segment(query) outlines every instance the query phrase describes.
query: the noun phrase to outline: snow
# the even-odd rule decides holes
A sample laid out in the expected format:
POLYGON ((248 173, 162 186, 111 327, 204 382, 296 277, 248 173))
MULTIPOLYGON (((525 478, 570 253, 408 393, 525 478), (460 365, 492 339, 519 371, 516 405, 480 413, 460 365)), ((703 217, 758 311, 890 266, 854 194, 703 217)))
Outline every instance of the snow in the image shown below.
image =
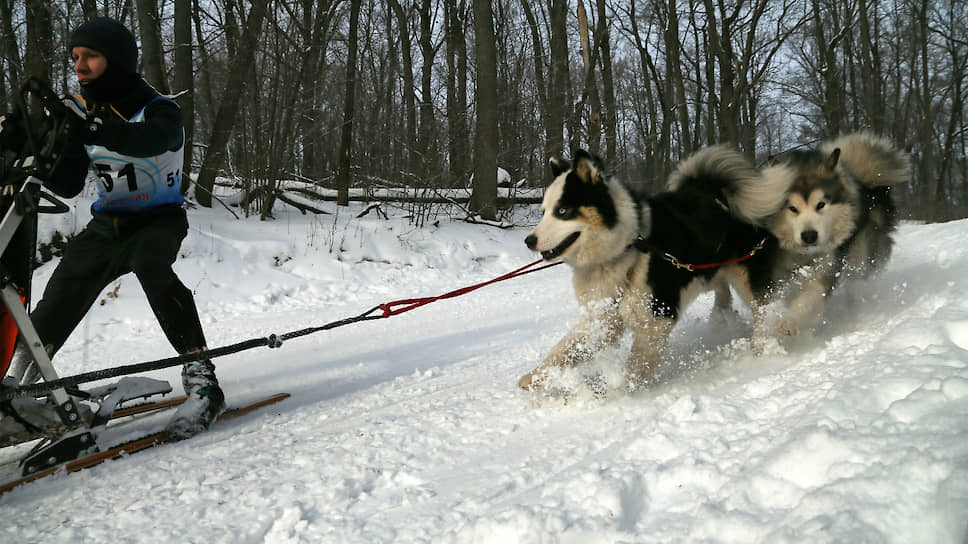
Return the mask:
MULTIPOLYGON (((161 447, 83 471, 38 481, 0 497, 0 539, 7 542, 442 543, 782 543, 786 542, 965 543, 968 528, 968 229, 966 221, 901 227, 892 262, 879 278, 833 295, 824 328, 758 356, 749 349, 750 316, 742 307, 735 316, 712 313, 712 296, 702 296, 676 328, 658 385, 631 394, 611 385, 604 399, 584 387, 584 374, 619 375, 624 346, 607 351, 586 367, 561 374, 556 396, 523 392, 515 385, 578 319, 567 266, 554 267, 385 319, 362 322, 215 360, 230 405, 286 390, 293 396, 281 404, 219 425, 190 441, 161 447)), ((274 221, 237 220, 222 208, 189 210, 191 230, 175 268, 195 294, 211 348, 328 323, 398 299, 436 295, 495 277, 535 260, 522 242, 537 212, 519 212, 513 229, 474 225, 442 215, 422 228, 411 227, 404 210, 386 207, 387 219, 372 213, 357 219, 361 204, 310 217, 280 204, 274 221)), ((110 288, 54 361, 63 376, 172 355, 133 276, 110 288)), ((75 215, 41 218, 46 228, 81 228, 89 201, 80 200, 75 215)), ((54 268, 49 262, 34 274, 38 293, 54 268)), ((178 368, 150 374, 171 381, 179 391, 178 368)))

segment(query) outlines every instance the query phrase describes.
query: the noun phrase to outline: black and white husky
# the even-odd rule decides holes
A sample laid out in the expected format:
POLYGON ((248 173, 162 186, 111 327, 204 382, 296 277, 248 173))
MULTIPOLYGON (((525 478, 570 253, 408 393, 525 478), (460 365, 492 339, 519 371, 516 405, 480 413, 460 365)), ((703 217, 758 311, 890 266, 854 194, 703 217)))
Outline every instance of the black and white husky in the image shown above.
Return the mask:
POLYGON ((702 150, 681 164, 670 180, 670 191, 637 201, 623 185, 607 175, 600 159, 578 150, 571 161, 551 161, 555 179, 547 189, 542 202, 543 218, 526 239, 526 245, 547 260, 561 259, 573 268, 573 285, 585 318, 556 345, 541 365, 518 380, 520 388, 538 388, 550 368, 573 366, 587 360, 604 346, 615 343, 627 330, 634 335, 626 369, 629 385, 634 388, 649 383, 664 352, 668 337, 681 312, 700 292, 732 285, 744 299, 752 299, 750 275, 763 276, 766 265, 761 256, 775 241, 761 225, 786 203, 790 178, 759 171, 739 152, 719 145, 702 150))

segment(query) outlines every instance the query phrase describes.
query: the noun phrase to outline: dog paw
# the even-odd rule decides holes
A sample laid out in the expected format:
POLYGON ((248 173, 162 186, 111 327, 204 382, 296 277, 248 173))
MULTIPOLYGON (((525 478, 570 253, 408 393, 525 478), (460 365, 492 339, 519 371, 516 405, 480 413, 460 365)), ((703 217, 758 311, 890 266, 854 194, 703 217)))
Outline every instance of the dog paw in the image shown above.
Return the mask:
POLYGON ((800 332, 799 326, 794 320, 788 319, 783 319, 778 323, 778 327, 781 334, 793 337, 799 336, 800 332))
POLYGON ((541 383, 543 376, 542 374, 535 372, 531 372, 521 377, 518 382, 518 386, 522 389, 528 391, 537 391, 541 389, 541 383))

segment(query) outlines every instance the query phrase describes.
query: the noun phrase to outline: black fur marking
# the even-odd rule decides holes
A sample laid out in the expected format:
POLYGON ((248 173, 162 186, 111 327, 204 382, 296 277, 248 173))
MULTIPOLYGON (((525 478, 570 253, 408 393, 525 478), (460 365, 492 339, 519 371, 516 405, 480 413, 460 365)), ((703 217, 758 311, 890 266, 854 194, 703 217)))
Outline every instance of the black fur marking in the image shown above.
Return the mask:
POLYGON ((569 217, 559 217, 563 219, 575 218, 580 207, 590 207, 595 209, 601 218, 603 225, 608 228, 614 228, 618 222, 618 213, 606 183, 586 183, 572 170, 565 179, 561 196, 555 207, 554 213, 558 214, 558 209, 563 208, 570 210, 573 215, 569 217))
MULTIPOLYGON (((845 202, 845 188, 836 171, 832 169, 829 163, 834 154, 828 155, 816 150, 797 150, 790 153, 786 163, 797 171, 791 191, 800 194, 807 200, 812 192, 817 189, 822 190, 826 199, 835 203, 845 202)), ((836 154, 839 158, 839 149, 836 154)))
POLYGON ((750 273, 751 278, 760 278, 764 282, 769 280, 770 260, 774 258, 777 242, 767 231, 739 220, 717 203, 718 193, 714 183, 709 183, 704 190, 702 184, 688 184, 676 191, 661 193, 647 200, 651 210, 651 230, 644 244, 657 254, 649 262, 648 278, 653 291, 652 310, 655 316, 678 318, 681 304, 681 291, 696 278, 709 279, 719 271, 716 267, 691 271, 678 268, 663 258, 662 253, 674 255, 681 262, 693 264, 709 264, 720 263, 745 256, 765 238, 767 243, 765 248, 741 263, 750 273))
POLYGON ((870 256, 870 262, 871 266, 862 277, 866 278, 873 270, 883 265, 889 260, 893 245, 891 237, 897 227, 897 209, 892 199, 889 185, 870 188, 859 184, 860 195, 859 214, 855 222, 859 227, 834 251, 838 260, 843 262, 858 237, 866 228, 878 234, 873 239, 870 256))
POLYGON ((557 177, 563 173, 571 168, 571 164, 568 160, 562 159, 552 158, 549 162, 552 172, 553 176, 557 177))

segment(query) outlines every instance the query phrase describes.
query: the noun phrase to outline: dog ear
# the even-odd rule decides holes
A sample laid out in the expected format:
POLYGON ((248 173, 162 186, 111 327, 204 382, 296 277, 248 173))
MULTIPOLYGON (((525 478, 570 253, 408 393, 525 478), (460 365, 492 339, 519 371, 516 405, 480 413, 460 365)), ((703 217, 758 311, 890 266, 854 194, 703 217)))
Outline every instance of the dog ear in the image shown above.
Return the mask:
POLYGON ((838 163, 841 151, 840 148, 835 148, 825 160, 824 165, 828 170, 833 171, 838 163))
POLYGON ((586 151, 580 149, 575 151, 573 156, 575 164, 574 171, 583 182, 588 183, 599 183, 604 181, 603 170, 603 166, 600 160, 586 151))
POLYGON ((571 163, 567 160, 553 157, 549 159, 549 163, 553 175, 556 179, 560 175, 565 172, 571 168, 571 163))

